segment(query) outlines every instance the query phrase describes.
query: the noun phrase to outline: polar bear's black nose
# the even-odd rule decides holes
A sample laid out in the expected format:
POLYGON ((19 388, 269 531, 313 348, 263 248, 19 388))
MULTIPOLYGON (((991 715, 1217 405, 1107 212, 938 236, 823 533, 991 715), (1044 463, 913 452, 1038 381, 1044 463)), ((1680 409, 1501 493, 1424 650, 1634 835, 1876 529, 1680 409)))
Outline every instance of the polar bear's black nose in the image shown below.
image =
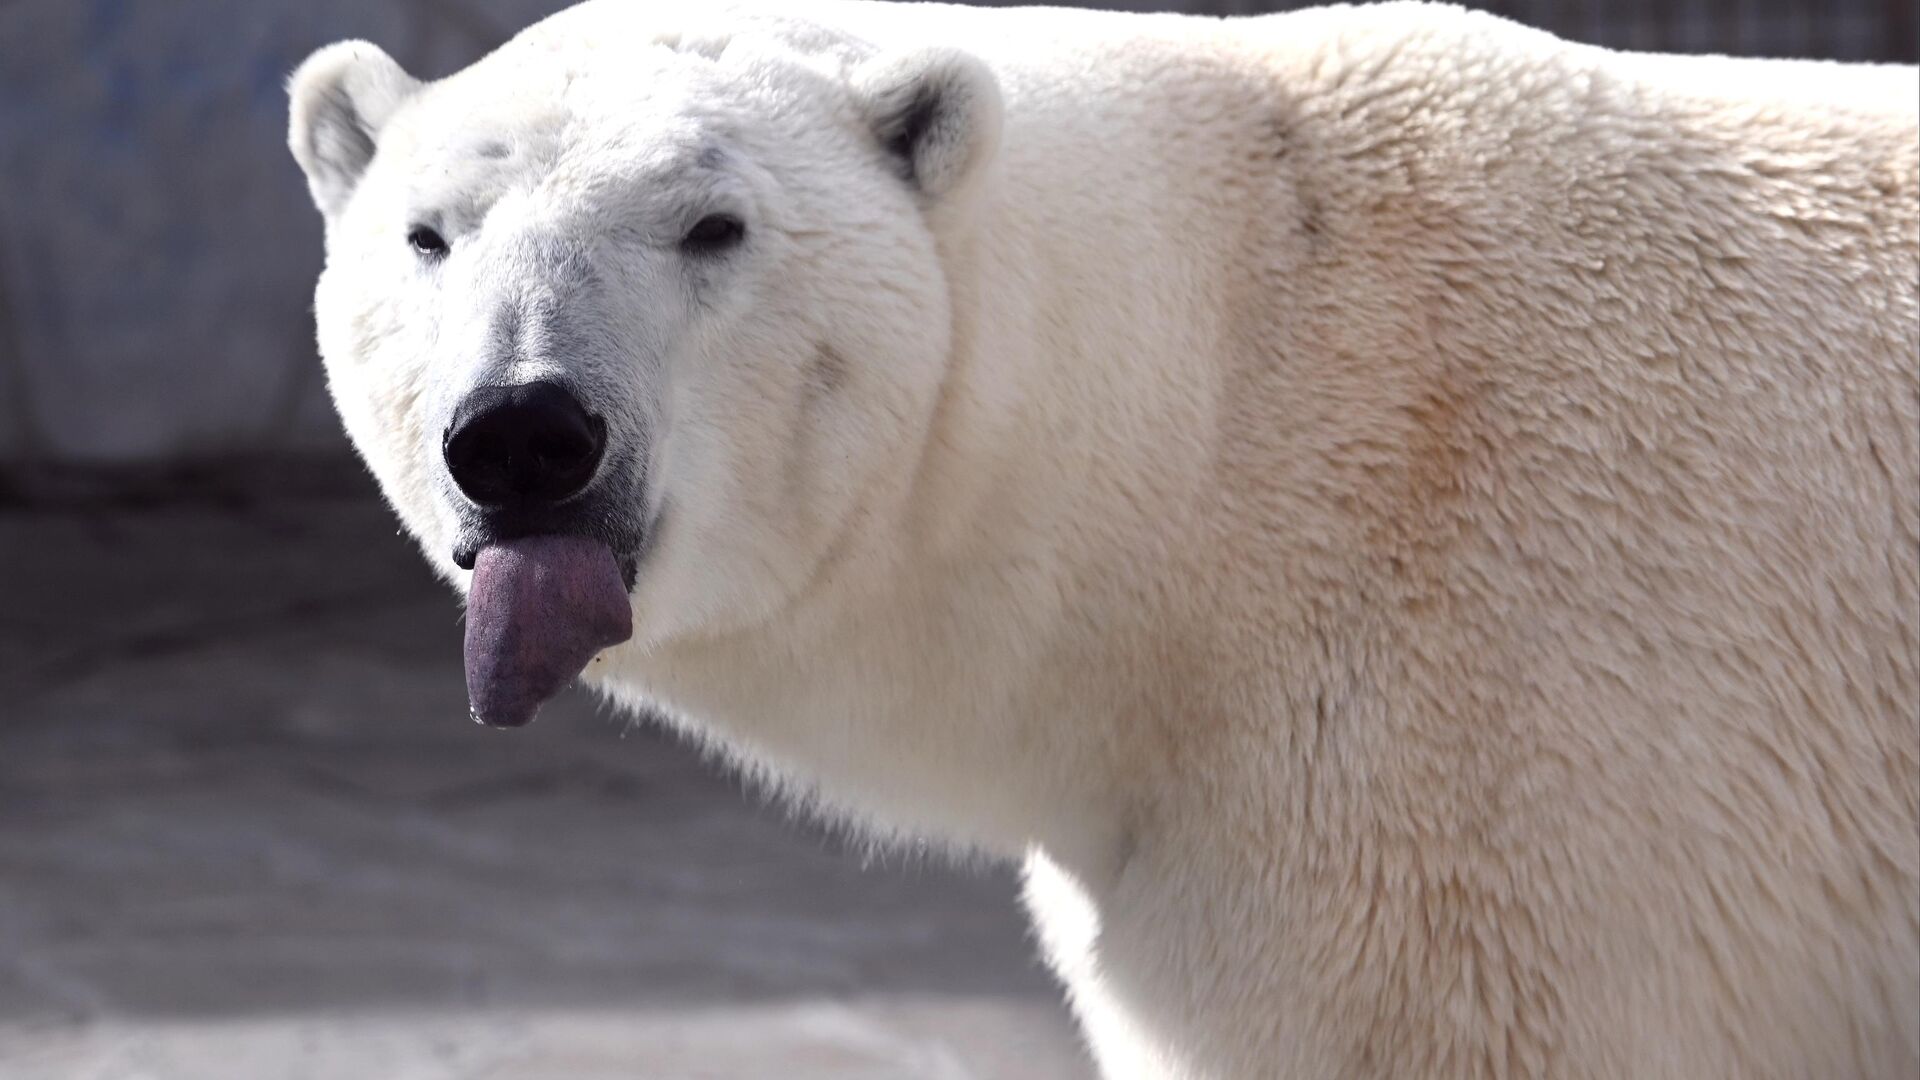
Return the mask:
POLYGON ((575 395, 559 384, 545 380, 520 385, 483 387, 472 392, 459 407, 443 442, 443 455, 450 474, 462 492, 478 506, 536 508, 560 502, 582 490, 595 475, 605 444, 605 422, 587 412, 575 395))

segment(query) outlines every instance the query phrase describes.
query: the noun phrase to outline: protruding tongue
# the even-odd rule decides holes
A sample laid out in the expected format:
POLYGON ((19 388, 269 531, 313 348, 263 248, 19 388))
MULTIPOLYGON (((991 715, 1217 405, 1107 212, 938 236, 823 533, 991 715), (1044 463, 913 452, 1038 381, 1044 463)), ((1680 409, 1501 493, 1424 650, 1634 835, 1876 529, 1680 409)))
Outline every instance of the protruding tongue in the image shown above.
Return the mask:
POLYGON ((537 536, 485 547, 477 555, 469 588, 464 652, 472 718, 489 726, 516 727, 530 722, 543 704, 576 678, 596 654, 631 637, 631 606, 618 564, 610 547, 598 541, 574 536, 537 536))

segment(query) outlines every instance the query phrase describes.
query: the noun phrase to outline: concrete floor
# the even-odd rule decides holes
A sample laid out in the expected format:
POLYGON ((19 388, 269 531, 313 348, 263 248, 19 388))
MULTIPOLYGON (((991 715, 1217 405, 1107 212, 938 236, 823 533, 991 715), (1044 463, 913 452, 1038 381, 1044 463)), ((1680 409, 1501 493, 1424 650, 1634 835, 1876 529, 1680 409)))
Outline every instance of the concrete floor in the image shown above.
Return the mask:
POLYGON ((1070 1078, 1090 1076, 1050 978, 1035 963, 1007 873, 860 852, 762 802, 666 736, 602 712, 585 694, 571 695, 523 732, 488 732, 465 721, 456 607, 376 504, 337 500, 91 513, 73 510, 0 511, 0 1075, 9 1079, 732 1077, 823 1078, 1070 1078))

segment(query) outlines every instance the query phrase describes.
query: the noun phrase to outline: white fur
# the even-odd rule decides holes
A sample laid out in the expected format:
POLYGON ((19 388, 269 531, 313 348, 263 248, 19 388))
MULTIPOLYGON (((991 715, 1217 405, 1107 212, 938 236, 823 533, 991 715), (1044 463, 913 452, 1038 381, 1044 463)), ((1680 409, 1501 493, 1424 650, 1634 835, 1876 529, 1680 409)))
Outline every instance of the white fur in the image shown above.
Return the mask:
MULTIPOLYGON (((1040 934, 1109 1076, 1908 1077, 1920 1066, 1920 414, 1915 70, 1612 54, 1450 8, 1396 4, 1237 20, 849 3, 681 9, 599 0, 554 17, 467 71, 432 85, 371 78, 377 155, 360 170, 303 157, 329 220, 329 265, 317 295, 322 347, 343 420, 410 530, 456 584, 438 436, 455 401, 481 379, 558 372, 583 383, 652 478, 644 512, 663 523, 635 587, 636 639, 597 660, 591 676, 621 701, 652 704, 759 773, 870 827, 1023 857, 1040 934), (748 217, 750 247, 718 268, 694 269, 671 248, 688 215, 722 203, 748 217), (909 162, 888 159, 888 124, 923 85, 947 106, 909 162), (454 255, 424 268, 402 239, 416 215, 443 220, 454 255), (717 144, 724 163, 709 175, 687 166, 717 144), (533 328, 502 346, 501 311, 533 328)), ((311 129, 356 77, 324 51, 295 79, 295 153, 311 129)))

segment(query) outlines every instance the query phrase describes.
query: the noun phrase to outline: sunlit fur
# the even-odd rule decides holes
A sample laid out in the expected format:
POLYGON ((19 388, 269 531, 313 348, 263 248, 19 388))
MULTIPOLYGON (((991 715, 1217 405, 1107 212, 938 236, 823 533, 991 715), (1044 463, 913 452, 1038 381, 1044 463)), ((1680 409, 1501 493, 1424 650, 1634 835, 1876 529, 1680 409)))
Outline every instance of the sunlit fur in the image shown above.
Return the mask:
POLYGON ((453 403, 480 379, 553 373, 581 384, 647 479, 638 515, 660 527, 634 588, 635 639, 597 660, 590 678, 622 702, 652 704, 744 766, 866 828, 1028 860, 1029 902, 1102 1066, 1111 1077, 1912 1077, 1920 1066, 1920 480, 1915 69, 1630 56, 1571 45, 1490 17, 1406 3, 1232 21, 813 1, 755 9, 598 0, 549 20, 466 72, 420 87, 359 44, 321 53, 295 78, 295 146, 329 215, 329 266, 317 295, 321 343, 343 420, 404 521, 448 579, 450 499, 437 441, 453 403), (735 259, 697 272, 671 246, 688 213, 718 197, 746 210, 751 238, 735 259), (950 107, 912 161, 889 151, 889 116, 922 85, 950 107), (310 139, 358 95, 379 150, 359 173, 348 145, 310 139), (452 254, 425 267, 402 239, 417 214, 443 214, 452 254), (533 333, 493 333, 508 311, 533 333))

